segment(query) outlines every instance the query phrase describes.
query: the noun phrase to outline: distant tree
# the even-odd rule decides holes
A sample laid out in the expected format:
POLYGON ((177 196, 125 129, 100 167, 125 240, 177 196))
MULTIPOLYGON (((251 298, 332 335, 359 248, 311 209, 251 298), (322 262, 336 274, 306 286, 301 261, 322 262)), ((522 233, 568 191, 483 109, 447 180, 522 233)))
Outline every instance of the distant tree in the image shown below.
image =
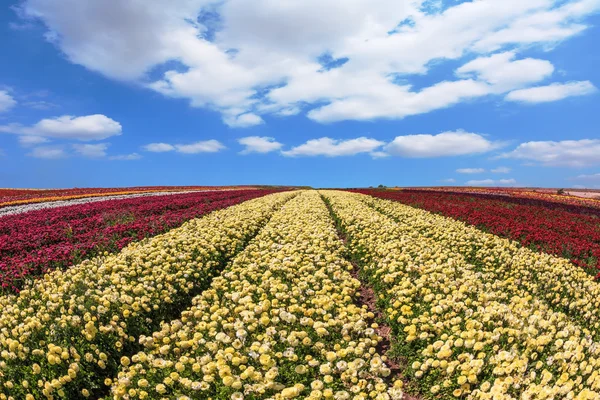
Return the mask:
POLYGON ((557 195, 563 195, 565 194, 565 190, 561 188, 557 190, 557 195))

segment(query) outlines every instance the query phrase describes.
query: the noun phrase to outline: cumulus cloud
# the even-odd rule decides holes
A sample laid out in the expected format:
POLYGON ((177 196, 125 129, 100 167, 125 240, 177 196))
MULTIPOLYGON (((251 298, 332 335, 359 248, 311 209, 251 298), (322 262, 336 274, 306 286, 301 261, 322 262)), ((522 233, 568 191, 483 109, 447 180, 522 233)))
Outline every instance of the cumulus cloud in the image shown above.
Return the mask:
POLYGON ((486 82, 492 86, 491 91, 501 93, 514 89, 522 87, 529 84, 538 82, 550 76, 554 72, 554 67, 549 61, 529 58, 519 60, 515 60, 516 55, 515 51, 496 54, 491 56, 478 58, 456 69, 459 76, 473 77, 486 82))
POLYGON ((466 185, 473 186, 513 186, 517 184, 517 180, 510 178, 512 179, 505 179, 495 180, 491 179, 475 180, 470 180, 466 182, 466 185))
POLYGON ((481 168, 461 168, 456 170, 457 173, 466 174, 476 174, 485 172, 485 169, 481 168))
POLYGON ((167 152, 174 151, 175 147, 173 145, 165 143, 149 143, 151 144, 144 145, 143 148, 145 151, 152 152, 167 152))
POLYGON ((107 151, 109 144, 107 143, 101 143, 97 144, 73 144, 72 147, 76 154, 83 157, 90 158, 102 158, 107 155, 106 151, 107 151))
POLYGON ((283 155, 291 157, 302 156, 325 156, 329 157, 348 156, 364 153, 371 153, 385 144, 384 142, 369 138, 363 137, 345 140, 337 140, 326 137, 309 140, 304 144, 294 147, 290 150, 281 152, 283 155))
POLYGON ((169 152, 173 151, 186 154, 209 153, 218 152, 226 148, 223 144, 216 140, 209 140, 205 141, 200 141, 189 144, 177 144, 173 145, 165 143, 153 143, 143 146, 143 150, 151 152, 169 152))
POLYGON ((500 144, 493 142, 478 134, 460 130, 456 131, 444 132, 436 135, 426 134, 422 134, 398 136, 384 148, 391 155, 413 158, 426 158, 475 154, 485 153, 500 147, 500 144))
POLYGON ((100 140, 114 136, 121 135, 122 131, 122 127, 120 123, 102 114, 97 114, 78 117, 68 115, 41 120, 35 124, 30 126, 26 126, 19 124, 0 125, 0 132, 60 139, 71 139, 83 141, 100 140))
POLYGON ((31 150, 27 155, 31 157, 43 159, 52 159, 52 160, 64 158, 68 156, 67 152, 65 151, 64 147, 60 146, 39 146, 41 147, 36 147, 31 150))
POLYGON ((136 153, 130 153, 132 154, 118 155, 110 156, 109 159, 112 160, 119 160, 123 161, 138 160, 142 158, 142 156, 140 154, 136 153))
POLYGON ((5 112, 12 108, 13 107, 17 104, 16 100, 6 91, 4 90, 0 90, 0 113, 5 112))
MULTIPOLYGON (((382 77, 373 77, 370 81, 368 76, 358 77, 343 76, 336 85, 340 87, 334 88, 334 94, 328 94, 334 98, 328 104, 311 110, 307 114, 309 118, 318 122, 326 123, 347 120, 370 120, 383 118, 396 119, 429 112, 434 110, 448 107, 466 100, 484 96, 490 93, 490 86, 484 83, 470 79, 454 81, 443 81, 417 92, 411 90, 410 86, 400 86, 390 82, 388 78, 382 77)), ((314 86, 317 82, 311 78, 311 82, 299 82, 302 92, 311 87, 317 89, 317 95, 311 95, 310 100, 303 97, 297 97, 294 101, 299 102, 317 101, 325 97, 326 93, 319 93, 322 88, 314 86)), ((276 89, 272 92, 272 96, 281 98, 282 94, 296 89, 292 83, 280 89, 276 89)), ((330 90, 328 82, 324 89, 330 90)))
POLYGON ((246 113, 237 116, 233 115, 224 117, 224 121, 228 126, 238 128, 244 128, 259 125, 265 122, 260 116, 253 113, 246 113))
POLYGON ((531 104, 558 101, 570 97, 589 95, 597 92, 597 88, 589 81, 579 81, 581 82, 555 83, 549 85, 517 90, 513 91, 506 95, 505 99, 509 101, 527 103, 531 104))
POLYGON ((560 2, 549 0, 483 0, 453 3, 444 8, 432 8, 429 1, 365 0, 313 0, 280 2, 271 0, 192 0, 180 1, 158 0, 141 4, 138 0, 121 0, 107 8, 103 0, 25 0, 21 6, 21 16, 42 21, 47 28, 46 37, 57 46, 70 61, 114 79, 134 82, 169 97, 188 99, 192 106, 209 108, 221 113, 225 123, 233 127, 248 127, 263 123, 263 115, 287 116, 303 112, 317 122, 329 122, 352 119, 399 118, 427 112, 503 91, 521 89, 550 76, 553 68, 548 61, 518 58, 522 49, 536 44, 548 51, 558 43, 583 32, 587 28, 586 19, 600 9, 598 0, 567 0, 560 2), (459 69, 457 79, 439 82, 419 90, 413 90, 411 76, 427 74, 433 64, 464 58, 477 59, 459 69), (399 75, 404 83, 394 81, 399 75), (514 51, 502 52, 507 46, 514 51))
MULTIPOLYGON (((136 160, 142 158, 139 154, 135 153, 119 155, 108 156, 107 151, 110 143, 86 144, 54 145, 42 146, 38 146, 39 143, 44 143, 43 141, 39 142, 34 141, 30 143, 24 143, 28 146, 36 146, 26 155, 36 158, 52 160, 76 156, 92 159, 127 160, 136 160)), ((22 138, 36 138, 32 136, 26 136, 22 138)))
POLYGON ((498 167, 491 170, 492 173, 504 174, 509 173, 511 172, 511 168, 507 167, 498 167))
POLYGON ((190 144, 175 145, 176 151, 181 153, 188 154, 207 153, 211 153, 218 152, 226 148, 225 146, 216 140, 209 140, 207 141, 201 141, 190 144))
POLYGON ((502 158, 510 158, 523 160, 547 166, 587 167, 586 166, 600 165, 600 139, 584 139, 582 140, 550 141, 533 141, 520 144, 517 148, 510 152, 505 153, 500 156, 502 158))
POLYGON ((281 149, 283 145, 271 137, 264 137, 252 136, 241 138, 236 141, 242 145, 246 147, 239 154, 262 153, 267 153, 281 149))
POLYGON ((390 157, 390 154, 384 151, 374 151, 370 153, 371 157, 372 157, 375 159, 386 158, 390 157))
POLYGON ((20 144, 24 147, 28 147, 37 145, 49 142, 49 139, 39 136, 26 135, 22 136, 18 136, 20 137, 18 139, 20 144))

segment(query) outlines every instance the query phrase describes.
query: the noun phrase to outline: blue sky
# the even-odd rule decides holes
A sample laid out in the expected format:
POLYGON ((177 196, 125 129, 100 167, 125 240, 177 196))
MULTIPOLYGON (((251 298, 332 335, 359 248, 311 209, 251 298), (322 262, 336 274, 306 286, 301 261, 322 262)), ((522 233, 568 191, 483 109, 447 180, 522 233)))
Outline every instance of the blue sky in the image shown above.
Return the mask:
POLYGON ((467 2, 372 0, 308 0, 287 2, 227 0, 155 1, 141 9, 137 0, 124 0, 108 8, 103 0, 28 0, 1 7, 0 12, 0 187, 66 187, 81 186, 279 184, 326 187, 470 185, 576 187, 600 187, 600 69, 600 0, 482 0, 467 2))

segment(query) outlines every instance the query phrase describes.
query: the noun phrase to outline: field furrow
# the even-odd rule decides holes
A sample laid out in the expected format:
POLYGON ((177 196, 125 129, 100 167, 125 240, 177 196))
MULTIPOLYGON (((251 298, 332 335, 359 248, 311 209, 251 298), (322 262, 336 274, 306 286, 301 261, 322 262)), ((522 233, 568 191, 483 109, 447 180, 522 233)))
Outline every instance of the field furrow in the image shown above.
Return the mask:
POLYGON ((0 398, 26 399, 53 398, 73 399, 93 396, 105 391, 105 378, 115 376, 121 357, 135 353, 139 349, 138 338, 156 331, 161 321, 170 320, 191 303, 191 298, 208 285, 213 276, 254 237, 268 221, 276 210, 297 194, 293 192, 269 195, 218 211, 199 219, 192 220, 177 228, 156 237, 131 244, 117 254, 85 261, 64 271, 53 271, 23 290, 19 294, 0 297, 0 398))
MULTIPOLYGON (((362 195, 329 191, 323 192, 347 238, 351 255, 361 267, 361 276, 373 286, 378 297, 378 305, 385 314, 394 334, 394 351, 399 360, 406 365, 405 373, 419 392, 433 398, 516 399, 560 398, 599 399, 600 378, 596 368, 600 363, 600 343, 594 341, 592 333, 571 316, 553 310, 546 301, 520 291, 520 282, 514 278, 501 279, 492 271, 475 266, 451 246, 441 244, 438 235, 432 238, 420 232, 420 214, 392 219, 369 206, 362 195)), ((521 254, 525 265, 536 266, 537 253, 521 254)), ((453 239, 469 249, 471 238, 454 234, 453 239)))
POLYGON ((180 319, 162 325, 161 330, 141 339, 145 349, 132 357, 121 359, 122 368, 113 383, 112 396, 117 399, 154 398, 192 399, 286 399, 295 398, 318 399, 402 399, 401 382, 391 383, 388 378, 391 372, 376 349, 382 339, 371 325, 373 314, 355 304, 360 291, 360 282, 351 276, 352 267, 344 258, 344 245, 338 236, 328 210, 317 191, 308 191, 288 202, 250 243, 212 283, 211 287, 195 298, 192 307, 183 312, 180 319))

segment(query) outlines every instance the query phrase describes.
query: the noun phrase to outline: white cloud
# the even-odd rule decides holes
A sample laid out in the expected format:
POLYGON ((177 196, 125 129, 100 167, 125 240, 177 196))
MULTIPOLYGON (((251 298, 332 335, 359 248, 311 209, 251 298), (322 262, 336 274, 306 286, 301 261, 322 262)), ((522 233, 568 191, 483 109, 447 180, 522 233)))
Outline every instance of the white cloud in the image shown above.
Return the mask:
POLYGON ((484 173, 485 171, 485 169, 481 168, 463 168, 455 170, 457 173, 466 174, 475 174, 484 173))
POLYGON ((143 74, 152 66, 177 57, 180 51, 179 47, 173 40, 187 31, 196 31, 193 26, 183 20, 198 13, 200 7, 209 1, 180 1, 158 0, 149 5, 130 0, 117 2, 109 7, 103 1, 51 0, 28 0, 23 5, 23 13, 27 16, 41 18, 48 28, 47 38, 58 45, 71 61, 116 79, 129 79, 136 78, 143 74))
POLYGON ((384 151, 374 151, 370 153, 371 157, 372 157, 375 159, 386 158, 390 157, 390 154, 384 151))
POLYGON ((173 151, 186 154, 209 153, 218 152, 226 148, 223 144, 218 141, 213 139, 214 140, 200 141, 189 144, 176 144, 174 145, 166 143, 154 143, 148 144, 142 147, 145 151, 154 152, 169 152, 173 151))
POLYGON ((479 134, 459 130, 452 132, 446 132, 435 135, 427 134, 422 134, 399 136, 386 146, 385 150, 392 155, 413 158, 426 158, 475 154, 479 154, 491 151, 499 147, 499 143, 492 142, 479 134))
POLYGON ((122 0, 108 7, 103 0, 24 0, 21 15, 43 21, 47 28, 47 38, 58 46, 71 61, 114 79, 132 81, 170 97, 188 99, 192 106, 209 108, 222 113, 224 122, 233 127, 246 127, 263 123, 263 116, 270 114, 282 116, 304 112, 315 121, 326 122, 352 119, 401 118, 451 106, 460 102, 527 86, 549 76, 553 68, 548 61, 516 58, 523 48, 535 44, 549 50, 558 43, 584 31, 586 18, 600 9, 599 0, 481 0, 449 4, 445 9, 430 6, 426 0, 399 1, 395 0, 319 0, 289 1, 197 0, 140 2, 136 0, 122 0), (430 66, 449 60, 467 59, 481 59, 476 65, 467 63, 458 79, 440 82, 419 90, 412 89, 411 76, 428 74, 430 66), (325 52, 335 59, 345 58, 348 62, 337 68, 325 69, 319 59, 325 52), (482 65, 486 57, 508 47, 514 51, 497 55, 495 65, 482 65), (216 26, 197 16, 206 11, 218 14, 216 26), (394 82, 392 77, 400 77, 405 83, 394 82))
POLYGON ((491 179, 475 180, 470 180, 466 182, 466 185, 473 186, 513 186, 517 184, 517 180, 510 178, 512 179, 505 179, 495 180, 491 179))
POLYGON ((600 165, 600 139, 584 139, 583 140, 549 141, 533 141, 520 144, 517 148, 510 152, 502 154, 499 158, 512 158, 535 162, 545 166, 555 166, 582 167, 596 165, 600 165))
POLYGON ((29 101, 22 103, 23 106, 31 108, 38 110, 44 110, 42 111, 54 109, 59 107, 58 105, 51 102, 41 100, 39 101, 29 101))
POLYGON ((72 139, 84 141, 97 140, 101 140, 113 136, 121 135, 122 131, 122 126, 116 121, 104 115, 97 114, 92 115, 77 117, 67 115, 48 119, 44 119, 31 126, 25 126, 18 124, 12 124, 0 126, 0 132, 12 133, 22 135, 28 135, 61 139, 72 139))
POLYGON ((532 44, 543 44, 548 48, 568 38, 576 35, 585 30, 587 26, 577 21, 583 17, 598 11, 599 5, 598 0, 582 0, 578 1, 565 1, 558 7, 553 7, 556 2, 547 2, 551 7, 544 7, 536 12, 525 14, 515 19, 507 26, 483 38, 475 45, 474 50, 479 51, 494 51, 506 45, 515 44, 525 45, 532 44))
POLYGON ((581 82, 555 83, 545 86, 516 90, 509 93, 505 98, 506 100, 510 101, 534 104, 539 103, 558 101, 569 97, 589 95, 597 92, 597 88, 589 81, 579 81, 581 82))
POLYGON ((68 156, 66 150, 61 146, 42 146, 33 148, 31 152, 26 155, 36 158, 45 159, 59 159, 64 158, 68 156))
POLYGON ((226 147, 217 140, 208 140, 206 141, 201 141, 190 144, 176 145, 175 146, 177 152, 186 154, 209 153, 219 152, 226 147))
POLYGON ((498 167, 491 170, 492 173, 497 173, 502 174, 509 173, 511 172, 511 168, 505 167, 498 167))
POLYGON ((120 155, 110 156, 109 159, 112 160, 120 160, 124 161, 133 160, 138 160, 142 158, 142 157, 140 154, 136 153, 132 153, 130 154, 120 155))
POLYGON ((447 178, 449 179, 443 179, 439 181, 442 183, 455 183, 456 181, 456 179, 452 178, 447 178))
POLYGON ((514 89, 522 87, 529 84, 538 82, 548 77, 553 73, 554 69, 553 65, 548 61, 529 58, 514 61, 516 56, 516 52, 505 52, 486 57, 478 58, 464 65, 457 69, 458 76, 469 77, 473 77, 486 82, 492 86, 491 92, 502 93, 514 89))
POLYGON ((259 153, 268 153, 274 151, 279 150, 283 145, 271 137, 265 137, 252 136, 248 137, 241 138, 236 141, 242 145, 246 148, 240 152, 240 154, 259 153))
POLYGON ((173 151, 176 149, 173 145, 165 143, 151 143, 144 146, 143 147, 144 150, 150 152, 168 152, 173 151))
MULTIPOLYGON (((343 76, 338 82, 332 82, 340 87, 333 88, 325 87, 325 89, 315 86, 316 81, 306 82, 299 82, 302 92, 311 87, 324 93, 312 96, 311 100, 300 97, 294 101, 317 101, 327 95, 327 91, 333 89, 334 93, 328 95, 335 97, 329 104, 312 110, 308 112, 308 117, 318 122, 326 123, 347 120, 371 120, 381 118, 402 118, 452 106, 465 100, 488 95, 491 90, 487 84, 473 80, 444 81, 417 92, 410 91, 410 86, 399 86, 391 82, 386 77, 371 77, 367 76, 359 77, 343 76)), ((291 84, 283 88, 274 90, 271 95, 280 99, 282 93, 294 90, 295 86, 291 84)))
POLYGON ((9 110, 17 104, 16 100, 6 91, 4 90, 0 90, 0 113, 5 112, 9 110))
POLYGON ((79 155, 83 157, 90 158, 102 158, 107 155, 106 151, 109 145, 108 143, 101 143, 97 144, 73 144, 72 146, 75 152, 79 155))
POLYGON ((292 157, 299 156, 325 156, 329 157, 346 156, 354 155, 362 153, 371 153, 385 144, 384 142, 369 138, 363 137, 345 140, 337 140, 326 137, 309 140, 305 143, 282 153, 283 155, 292 157))
POLYGON ((20 144, 25 147, 33 146, 49 142, 49 139, 39 136, 23 135, 18 138, 20 144))
POLYGON ((245 113, 245 114, 229 116, 225 117, 224 121, 228 126, 238 128, 242 128, 254 126, 264 123, 264 120, 259 116, 253 113, 245 113))

